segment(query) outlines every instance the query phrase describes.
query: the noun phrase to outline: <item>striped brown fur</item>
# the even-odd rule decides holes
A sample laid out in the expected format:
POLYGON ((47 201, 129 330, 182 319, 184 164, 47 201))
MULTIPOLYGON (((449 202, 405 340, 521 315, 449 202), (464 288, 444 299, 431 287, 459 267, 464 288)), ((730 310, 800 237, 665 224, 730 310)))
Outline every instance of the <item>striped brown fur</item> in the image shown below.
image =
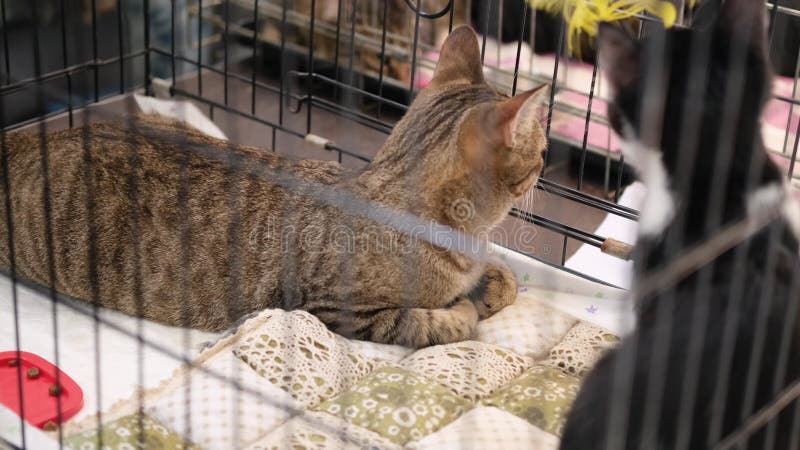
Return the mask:
MULTIPOLYGON (((268 151, 219 141, 160 118, 142 117, 126 122, 96 124, 47 135, 54 284, 58 292, 162 323, 212 330, 224 330, 246 314, 268 308, 304 309, 316 315, 335 331, 358 338, 417 347, 469 339, 479 317, 487 317, 513 301, 516 291, 514 276, 502 265, 489 264, 436 246, 354 212, 327 200, 352 198, 427 221, 435 221, 467 233, 486 232, 503 218, 513 201, 525 193, 538 178, 545 139, 536 119, 532 91, 509 99, 495 92, 483 81, 477 40, 470 28, 455 29, 444 45, 432 84, 421 92, 372 163, 361 171, 349 171, 332 162, 292 160, 268 151), (452 212, 458 203, 466 208, 452 212)), ((9 191, 0 193, 5 219, 10 200, 16 268, 20 276, 44 286, 51 284, 39 135, 16 133, 7 136, 9 191)), ((0 264, 9 268, 8 230, 4 219, 0 225, 0 264)))

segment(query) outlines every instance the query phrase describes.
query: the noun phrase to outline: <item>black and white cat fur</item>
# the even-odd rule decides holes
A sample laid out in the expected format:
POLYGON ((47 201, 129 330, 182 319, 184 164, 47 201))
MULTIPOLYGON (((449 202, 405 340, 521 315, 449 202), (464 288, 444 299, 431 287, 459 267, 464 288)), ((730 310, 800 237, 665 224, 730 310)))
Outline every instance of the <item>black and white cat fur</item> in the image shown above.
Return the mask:
MULTIPOLYGON (((637 327, 587 375, 564 428, 561 450, 612 449, 710 449, 744 424, 743 420, 769 403, 778 392, 800 379, 800 261, 798 254, 800 212, 785 183, 785 177, 765 154, 758 120, 770 92, 771 73, 766 50, 766 16, 762 0, 728 0, 722 5, 709 0, 703 21, 699 15, 693 29, 656 30, 640 43, 609 25, 602 25, 599 34, 600 64, 615 93, 608 111, 613 128, 624 139, 623 156, 635 167, 648 192, 641 213, 635 270, 637 283, 649 279, 692 248, 710 240, 727 227, 749 218, 774 212, 776 219, 741 243, 662 290, 637 295, 637 327)), ((738 448, 800 449, 800 408, 796 399, 766 426, 760 428, 738 448)))

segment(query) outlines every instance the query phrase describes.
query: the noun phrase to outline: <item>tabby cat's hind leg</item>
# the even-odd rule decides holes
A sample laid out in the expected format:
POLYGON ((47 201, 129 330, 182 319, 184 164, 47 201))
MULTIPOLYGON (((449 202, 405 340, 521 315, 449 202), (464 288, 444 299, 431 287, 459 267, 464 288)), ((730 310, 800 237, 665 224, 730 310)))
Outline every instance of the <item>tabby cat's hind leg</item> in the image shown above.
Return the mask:
POLYGON ((446 308, 433 309, 415 308, 393 308, 380 311, 373 316, 371 327, 363 332, 363 336, 358 337, 378 342, 401 345, 418 348, 467 340, 473 337, 475 333, 478 319, 478 313, 473 303, 467 297, 459 297, 446 308))

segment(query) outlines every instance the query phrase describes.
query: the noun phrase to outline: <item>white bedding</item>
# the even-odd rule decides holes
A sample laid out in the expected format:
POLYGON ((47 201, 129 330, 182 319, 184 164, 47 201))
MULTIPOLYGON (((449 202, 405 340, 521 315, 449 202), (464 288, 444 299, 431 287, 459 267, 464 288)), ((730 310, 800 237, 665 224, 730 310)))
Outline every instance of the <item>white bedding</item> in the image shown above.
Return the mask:
MULTIPOLYGON (((204 343, 215 340, 216 334, 165 326, 145 320, 139 321, 132 317, 111 310, 101 310, 100 315, 101 322, 97 326, 89 308, 84 304, 69 302, 57 305, 56 312, 59 341, 59 367, 84 390, 84 406, 75 419, 95 413, 98 409, 98 398, 102 409, 106 409, 119 399, 131 396, 138 385, 153 386, 180 366, 182 358, 195 358, 204 343), (141 376, 137 362, 140 347, 136 337, 138 326, 145 341, 163 347, 169 354, 154 349, 147 345, 141 347, 144 354, 141 376), (96 372, 99 367, 102 382, 96 383, 96 372), (99 353, 95 345, 95 340, 99 341, 99 353)), ((54 317, 51 298, 28 288, 18 286, 18 318, 21 350, 34 353, 51 362, 55 362, 54 317)), ((16 343, 10 278, 0 275, 0 351, 16 350, 16 343)))

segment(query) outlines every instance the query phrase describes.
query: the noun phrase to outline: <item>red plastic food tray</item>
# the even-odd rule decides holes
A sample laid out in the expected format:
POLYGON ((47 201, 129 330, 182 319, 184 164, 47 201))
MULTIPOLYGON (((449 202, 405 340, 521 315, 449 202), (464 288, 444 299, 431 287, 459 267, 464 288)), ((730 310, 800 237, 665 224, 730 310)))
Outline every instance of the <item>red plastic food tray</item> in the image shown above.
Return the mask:
MULTIPOLYGON (((18 363, 21 369, 24 415, 25 420, 36 427, 44 428, 47 423, 58 424, 58 411, 57 400, 61 398, 61 421, 63 422, 74 416, 83 407, 83 393, 79 386, 61 370, 59 374, 60 393, 56 395, 58 388, 53 388, 56 384, 56 366, 34 354, 26 352, 20 352, 18 363), (29 369, 38 369, 38 375, 32 378, 28 376, 29 369)), ((14 363, 18 354, 14 351, 0 352, 0 403, 20 415, 18 368, 14 363)))

